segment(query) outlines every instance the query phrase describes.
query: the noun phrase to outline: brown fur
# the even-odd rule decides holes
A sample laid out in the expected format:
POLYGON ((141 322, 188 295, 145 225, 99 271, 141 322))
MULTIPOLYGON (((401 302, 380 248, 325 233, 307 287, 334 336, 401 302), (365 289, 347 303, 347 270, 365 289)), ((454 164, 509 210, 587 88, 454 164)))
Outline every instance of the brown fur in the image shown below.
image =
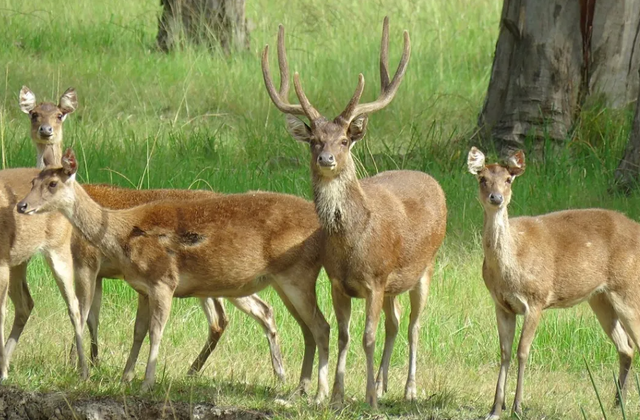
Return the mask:
MULTIPOLYGON (((215 197, 187 202, 169 200, 151 203, 125 210, 108 210, 96 203, 74 179, 77 166, 72 152, 63 157, 63 168, 43 170, 35 180, 32 190, 18 206, 23 213, 35 213, 59 210, 108 258, 119 265, 127 282, 140 293, 136 335, 149 330, 151 346, 143 387, 147 389, 153 385, 160 340, 170 309, 172 297, 248 296, 272 284, 296 319, 301 325, 307 346, 315 340, 319 348, 318 401, 327 395, 327 367, 329 327, 317 306, 315 290, 315 282, 321 265, 319 257, 322 235, 316 217, 300 217, 312 210, 312 204, 298 197, 271 193, 250 193, 215 197)), ((305 386, 310 379, 314 351, 305 353, 301 385, 305 386)), ((135 341, 125 371, 125 379, 131 378, 141 342, 135 341)))
POLYGON ((524 171, 524 154, 519 152, 512 156, 506 165, 484 165, 484 155, 474 147, 469 154, 469 169, 479 180, 479 197, 484 210, 483 248, 484 252, 483 279, 495 302, 501 350, 501 365, 493 408, 488 418, 497 419, 505 406, 505 387, 515 329, 515 315, 524 315, 524 322, 518 349, 518 378, 513 410, 520 413, 523 394, 524 369, 542 312, 548 308, 566 308, 587 300, 604 329, 616 346, 620 359, 619 385, 624 392, 633 354, 633 342, 637 345, 640 337, 640 320, 636 298, 640 292, 639 278, 640 262, 637 257, 640 249, 640 225, 617 212, 600 209, 568 210, 530 217, 508 218, 507 207, 511 198, 512 181, 524 171))
POLYGON ((298 75, 294 74, 294 85, 301 105, 288 104, 288 66, 284 49, 284 31, 281 26, 278 37, 278 53, 282 87, 276 92, 269 74, 267 48, 263 56, 263 72, 267 90, 276 106, 287 115, 288 130, 294 138, 309 144, 311 152, 311 163, 315 208, 327 238, 323 252, 323 264, 331 281, 333 304, 339 327, 339 352, 332 398, 333 404, 342 404, 344 397, 344 379, 349 338, 349 324, 352 298, 366 298, 366 323, 363 343, 367 360, 367 402, 376 408, 378 395, 387 390, 389 364, 398 330, 399 316, 395 296, 408 291, 411 297, 411 316, 409 330, 410 353, 409 370, 405 391, 406 399, 416 399, 415 375, 420 313, 425 305, 436 253, 444 239, 446 227, 446 205, 443 191, 434 179, 423 173, 411 171, 389 171, 358 181, 350 149, 365 133, 369 113, 381 109, 391 101, 404 75, 410 52, 409 36, 406 30, 403 55, 396 75, 390 80, 388 72, 388 19, 384 18, 381 54, 381 94, 375 102, 359 105, 364 86, 364 79, 361 74, 357 89, 346 109, 331 122, 312 107, 302 89, 298 75), (373 362, 376 330, 382 309, 386 316, 385 324, 386 336, 382 360, 376 381, 373 362), (292 115, 307 115, 312 125, 307 125, 292 115))

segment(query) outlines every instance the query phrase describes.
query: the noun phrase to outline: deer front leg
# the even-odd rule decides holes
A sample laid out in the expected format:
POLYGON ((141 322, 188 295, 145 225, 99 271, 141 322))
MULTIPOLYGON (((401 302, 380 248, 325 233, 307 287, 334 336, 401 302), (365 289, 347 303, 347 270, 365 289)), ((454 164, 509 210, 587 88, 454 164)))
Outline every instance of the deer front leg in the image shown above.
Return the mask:
POLYGON ((214 298, 201 298, 200 303, 209 325, 209 332, 207 341, 200 353, 189 369, 188 375, 194 375, 200 371, 208 358, 215 348, 228 324, 228 321, 222 300, 214 298))
POLYGON ((351 311, 351 298, 343 293, 339 288, 332 285, 331 289, 332 297, 332 302, 338 325, 338 356, 335 376, 331 400, 331 404, 337 407, 341 406, 344 401, 344 379, 346 367, 346 361, 350 338, 349 330, 351 311))
POLYGON ((486 420, 499 420, 502 410, 506 408, 505 402, 506 382, 508 372, 511 359, 511 354, 515 331, 516 319, 515 314, 506 311, 496 304, 495 307, 499 337, 501 354, 501 364, 497 382, 493 407, 486 420))
POLYGON ((415 400, 417 396, 416 382, 415 379, 417 363, 417 354, 419 338, 420 322, 420 316, 426 304, 431 278, 433 271, 433 264, 425 270, 425 272, 414 289, 410 291, 410 295, 411 309, 408 334, 410 351, 409 360, 409 371, 405 388, 405 400, 415 400))
POLYGON ((536 330, 540 320, 541 312, 538 308, 529 308, 525 313, 518 349, 518 374, 516 392, 512 411, 520 415, 522 412, 521 404, 523 396, 524 371, 530 350, 531 345, 535 335, 536 330))
POLYGON ((138 305, 136 314, 136 318, 134 326, 134 335, 132 347, 123 372, 122 380, 125 384, 131 382, 134 376, 135 366, 143 340, 149 329, 149 300, 148 296, 138 293, 138 305))
POLYGON ((26 274, 27 262, 11 268, 10 273, 9 297, 13 303, 15 311, 13 325, 5 347, 5 355, 8 367, 13 352, 21 335, 33 309, 34 303, 29 291, 28 285, 26 279, 26 274))
POLYGON ((8 378, 8 359, 5 350, 4 327, 4 322, 6 318, 7 302, 6 302, 8 293, 10 278, 10 268, 3 264, 0 268, 0 382, 8 378))
POLYGON ((78 300, 75 292, 73 262, 70 248, 66 248, 52 252, 45 256, 53 272, 54 277, 59 288, 67 305, 69 316, 74 329, 76 348, 78 355, 78 363, 81 373, 82 379, 88 379, 89 375, 88 367, 84 352, 82 334, 83 324, 78 300))
MULTIPOLYGON (((149 333, 150 347, 149 356, 145 373, 145 377, 141 389, 143 393, 151 390, 155 383, 155 374, 160 345, 163 333, 171 308, 173 296, 173 289, 161 283, 150 288, 149 293, 149 315, 150 319, 149 326, 149 333)), ((174 284, 178 284, 175 280, 174 284)))
POLYGON ((367 377, 366 399, 367 403, 371 405, 372 408, 377 409, 377 398, 374 373, 374 365, 375 345, 376 333, 384 298, 384 291, 373 290, 366 300, 366 314, 365 329, 363 337, 363 347, 366 355, 367 377))
POLYGON ((89 312, 86 319, 87 325, 89 329, 91 340, 91 361, 93 365, 97 365, 99 362, 98 337, 99 319, 102 299, 103 283, 103 277, 96 277, 95 288, 89 312))
MULTIPOLYGON (((239 309, 253 318, 261 325, 268 342, 270 350, 272 366, 274 374, 280 382, 285 382, 285 371, 283 365, 276 326, 272 307, 255 294, 241 298, 229 298, 228 300, 239 309)), ((315 350, 315 340, 314 342, 314 352, 315 350)))
POLYGON ((388 371, 395 340, 399 330, 399 323, 400 309, 395 296, 389 296, 384 299, 383 309, 385 314, 385 342, 381 364, 377 376, 376 384, 377 392, 377 396, 380 397, 387 392, 388 376, 388 371))

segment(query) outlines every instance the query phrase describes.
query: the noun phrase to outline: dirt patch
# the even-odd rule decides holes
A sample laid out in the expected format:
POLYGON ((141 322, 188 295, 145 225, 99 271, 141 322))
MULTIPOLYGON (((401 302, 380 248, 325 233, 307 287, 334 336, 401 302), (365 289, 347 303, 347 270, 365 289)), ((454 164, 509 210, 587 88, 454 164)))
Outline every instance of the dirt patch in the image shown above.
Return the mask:
POLYGON ((13 388, 0 387, 0 419, 13 420, 47 420, 51 419, 62 420, 72 419, 81 420, 107 420, 162 419, 227 420, 235 419, 244 420, 264 420, 269 419, 269 415, 259 412, 229 407, 217 407, 213 404, 203 403, 190 404, 185 402, 156 402, 130 397, 119 399, 107 397, 70 399, 62 393, 47 393, 27 392, 13 388))

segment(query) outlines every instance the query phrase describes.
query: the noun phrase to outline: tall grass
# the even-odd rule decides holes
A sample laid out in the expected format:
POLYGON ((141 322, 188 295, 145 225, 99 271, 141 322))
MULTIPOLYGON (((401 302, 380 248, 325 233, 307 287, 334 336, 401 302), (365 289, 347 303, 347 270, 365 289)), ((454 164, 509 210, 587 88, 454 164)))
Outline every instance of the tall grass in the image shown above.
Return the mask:
MULTIPOLYGON (((317 108, 331 117, 342 110, 355 87, 358 73, 363 72, 368 83, 363 100, 372 100, 378 92, 377 64, 382 16, 391 17, 391 62, 394 67, 401 51, 402 29, 410 30, 413 55, 406 78, 391 106, 371 117, 367 138, 355 150, 364 175, 398 167, 426 171, 440 181, 447 196, 449 211, 448 236, 439 257, 421 333, 418 404, 405 404, 401 399, 407 367, 408 300, 403 297, 402 328, 391 363, 389 395, 382 400, 382 412, 436 418, 480 417, 490 407, 498 367, 499 349, 492 304, 481 278, 480 228, 483 214, 476 200, 476 182, 465 170, 466 153, 489 78, 501 6, 500 0, 371 1, 337 0, 258 0, 247 2, 247 13, 253 26, 251 51, 228 56, 195 48, 166 55, 155 51, 156 20, 159 9, 157 1, 21 0, 0 0, 0 72, 0 134, 3 166, 31 166, 36 156, 28 138, 28 122, 16 103, 21 85, 28 85, 40 99, 54 100, 69 86, 77 87, 81 107, 65 122, 65 143, 74 147, 81 160, 80 178, 86 182, 108 182, 131 187, 209 188, 227 193, 263 188, 310 197, 308 151, 287 135, 283 119, 264 91, 259 61, 262 46, 275 43, 278 22, 285 24, 290 66, 300 73, 307 93, 317 108)), ((272 380, 266 346, 258 325, 230 308, 231 325, 201 377, 187 380, 184 373, 206 338, 206 324, 193 300, 176 301, 163 341, 159 371, 160 384, 154 396, 190 400, 200 399, 271 410, 278 416, 309 418, 364 416, 364 359, 360 344, 363 327, 363 302, 355 302, 346 392, 356 400, 342 413, 314 409, 304 399, 289 406, 274 405, 273 398, 286 395, 296 382, 303 347, 298 327, 273 292, 266 290, 261 295, 274 304, 288 376, 287 385, 278 387, 272 380)), ((136 395, 139 387, 123 387, 117 382, 130 344, 136 294, 121 281, 106 281, 102 324, 102 362, 87 383, 80 382, 66 360, 70 334, 65 308, 41 259, 30 265, 29 280, 36 306, 14 358, 9 383, 28 389, 61 390, 77 395, 136 395)), ((549 144, 515 184, 511 215, 534 214, 567 208, 596 206, 620 210, 639 220, 638 195, 620 196, 607 192, 630 127, 631 111, 585 110, 570 140, 563 146, 549 144)), ((616 352, 587 308, 548 312, 538 330, 528 365, 525 418, 572 418, 597 415, 600 409, 584 367, 586 362, 594 374, 594 383, 608 398, 616 393, 610 379, 617 366, 616 352)), ((326 277, 318 281, 320 305, 331 324, 335 326, 326 277)), ((638 415, 638 393, 631 393, 627 416, 638 415)), ((332 333, 331 362, 335 360, 336 333, 332 333)), ((376 348, 382 350, 382 330, 376 348)))

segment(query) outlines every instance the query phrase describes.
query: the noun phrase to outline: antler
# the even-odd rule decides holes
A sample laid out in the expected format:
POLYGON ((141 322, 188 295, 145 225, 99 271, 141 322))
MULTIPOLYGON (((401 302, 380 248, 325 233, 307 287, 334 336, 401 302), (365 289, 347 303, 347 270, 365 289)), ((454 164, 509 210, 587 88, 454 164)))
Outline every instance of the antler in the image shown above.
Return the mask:
POLYGON ((306 115, 312 124, 321 116, 317 110, 311 105, 300 87, 300 94, 298 90, 299 81, 296 82, 296 92, 300 100, 301 104, 290 104, 288 99, 289 87, 289 71, 284 40, 284 29, 283 25, 279 25, 277 50, 278 48, 278 60, 280 72, 280 89, 276 92, 270 73, 268 58, 269 45, 266 45, 262 57, 262 68, 264 81, 268 92, 271 99, 278 109, 284 113, 296 115, 306 115))
POLYGON ((389 27, 389 18, 385 17, 383 23, 383 27, 381 44, 380 63, 381 92, 378 98, 373 102, 362 104, 358 104, 364 88, 364 79, 361 73, 355 93, 346 108, 336 119, 342 123, 348 125, 355 116, 362 114, 369 114, 379 110, 386 106, 392 101, 403 78, 409 61, 411 49, 408 31, 404 31, 404 44, 403 53, 399 64, 393 79, 389 82, 388 61, 389 27))

